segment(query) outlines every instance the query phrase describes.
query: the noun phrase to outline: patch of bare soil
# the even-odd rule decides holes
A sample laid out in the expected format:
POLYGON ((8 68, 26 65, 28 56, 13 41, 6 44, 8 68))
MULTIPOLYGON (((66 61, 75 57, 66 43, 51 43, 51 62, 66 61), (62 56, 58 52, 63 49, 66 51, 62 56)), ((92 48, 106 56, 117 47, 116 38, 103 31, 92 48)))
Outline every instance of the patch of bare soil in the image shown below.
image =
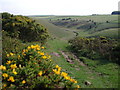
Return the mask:
POLYGON ((64 51, 60 51, 61 53, 67 61, 68 62, 71 64, 74 64, 74 62, 69 58, 67 54, 66 55, 64 51))
POLYGON ((77 60, 79 63, 79 65, 84 66, 86 65, 81 61, 80 62, 80 58, 79 60, 76 55, 72 54, 76 61, 77 60))
POLYGON ((61 56, 58 54, 59 53, 53 52, 49 54, 59 57, 61 56))

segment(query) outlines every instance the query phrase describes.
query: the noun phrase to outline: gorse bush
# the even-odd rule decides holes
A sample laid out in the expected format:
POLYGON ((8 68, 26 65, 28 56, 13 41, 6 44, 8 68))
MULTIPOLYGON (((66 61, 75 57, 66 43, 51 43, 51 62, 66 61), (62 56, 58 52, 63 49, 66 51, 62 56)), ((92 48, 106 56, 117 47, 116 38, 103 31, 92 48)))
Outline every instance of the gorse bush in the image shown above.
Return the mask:
POLYGON ((42 25, 35 23, 35 21, 27 17, 18 15, 16 16, 12 15, 8 13, 2 13, 2 22, 3 26, 2 35, 2 46, 3 52, 2 57, 3 65, 0 66, 0 73, 2 73, 2 88, 5 89, 23 89, 42 88, 77 88, 81 87, 77 84, 77 81, 69 76, 68 73, 62 71, 62 69, 60 66, 53 64, 55 63, 51 60, 51 56, 47 54, 44 53, 44 47, 42 47, 43 43, 44 44, 49 36, 46 27, 45 29, 42 25), (25 46, 35 42, 35 43, 39 43, 41 46, 38 45, 35 45, 25 46))
POLYGON ((62 71, 62 68, 59 66, 54 64, 52 60, 50 55, 44 53, 44 47, 42 46, 36 45, 32 45, 27 47, 20 52, 16 53, 9 53, 6 55, 7 57, 4 64, 0 66, 0 70, 2 70, 2 78, 3 76, 2 83, 2 88, 5 89, 22 89, 43 88, 80 88, 80 87, 77 83, 77 81, 69 76, 68 73, 62 71))
POLYGON ((17 15, 15 16, 8 13, 2 13, 2 27, 3 27, 2 29, 8 32, 10 37, 21 39, 21 40, 26 42, 39 41, 42 43, 45 43, 47 39, 49 36, 46 28, 41 25, 36 23, 35 20, 33 20, 25 16, 17 15))
POLYGON ((21 40, 15 38, 11 38, 8 34, 9 33, 3 30, 2 31, 2 50, 3 50, 2 54, 2 58, 3 60, 2 61, 3 63, 7 61, 5 61, 6 59, 6 53, 10 53, 11 52, 15 53, 18 52, 23 49, 26 45, 27 44, 23 44, 21 40))
POLYGON ((116 52, 118 52, 116 48, 119 48, 118 41, 117 41, 113 39, 111 39, 101 36, 102 37, 94 38, 86 38, 76 37, 73 39, 69 40, 70 47, 72 47, 72 50, 78 54, 78 55, 87 57, 93 59, 104 59, 102 58, 110 60, 117 62, 118 62, 119 57, 117 55, 117 58, 115 54, 119 54, 116 52))
POLYGON ((46 27, 45 29, 42 25, 38 24, 33 20, 27 17, 18 15, 16 16, 13 15, 8 13, 2 13, 2 30, 3 28, 2 33, 2 48, 3 52, 2 53, 3 63, 7 61, 5 61, 6 59, 6 53, 10 53, 11 52, 15 53, 20 51, 22 49, 29 43, 34 42, 39 42, 42 46, 47 40, 48 36, 49 37, 46 27))

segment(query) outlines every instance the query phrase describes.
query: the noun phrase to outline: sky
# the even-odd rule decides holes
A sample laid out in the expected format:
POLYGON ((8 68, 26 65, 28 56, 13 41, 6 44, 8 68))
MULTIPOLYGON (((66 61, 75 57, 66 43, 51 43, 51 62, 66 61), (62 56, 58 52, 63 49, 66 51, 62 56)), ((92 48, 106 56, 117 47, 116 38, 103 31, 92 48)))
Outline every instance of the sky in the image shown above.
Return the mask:
POLYGON ((117 11, 118 9, 118 4, 119 0, 0 0, 0 12, 8 12, 12 14, 19 15, 84 15, 101 14, 111 14, 113 10, 114 11, 117 11))

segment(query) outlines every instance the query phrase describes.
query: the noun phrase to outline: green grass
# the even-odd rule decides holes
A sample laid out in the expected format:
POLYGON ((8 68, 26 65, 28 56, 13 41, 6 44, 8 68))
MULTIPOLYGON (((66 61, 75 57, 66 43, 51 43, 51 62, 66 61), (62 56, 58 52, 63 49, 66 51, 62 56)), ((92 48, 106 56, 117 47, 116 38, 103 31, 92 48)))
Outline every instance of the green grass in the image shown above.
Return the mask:
POLYGON ((118 38, 118 28, 115 28, 111 29, 107 29, 103 31, 96 32, 91 35, 95 36, 103 36, 115 38, 118 38))
POLYGON ((102 23, 107 21, 111 21, 118 20, 118 19, 117 15, 97 15, 95 16, 82 16, 79 18, 77 19, 82 20, 93 20, 93 21, 102 23))
POLYGON ((104 23, 98 24, 96 28, 91 28, 95 31, 101 31, 102 29, 102 31, 106 29, 117 28, 118 28, 118 23, 114 23, 110 22, 112 23, 104 23))
POLYGON ((49 23, 47 19, 44 19, 37 17, 32 18, 34 19, 39 23, 46 27, 47 28, 49 33, 50 33, 52 37, 63 39, 67 39, 67 41, 70 37, 71 38, 75 36, 73 32, 71 31, 65 31, 68 29, 64 28, 61 28, 50 23, 49 23))
POLYGON ((111 21, 118 20, 118 19, 117 15, 98 15, 94 16, 84 16, 81 18, 79 19, 82 20, 92 20, 96 22, 102 22, 111 21))
POLYGON ((92 20, 93 21, 102 23, 108 21, 113 21, 118 20, 118 16, 116 15, 98 15, 94 16, 90 15, 91 16, 55 16, 50 19, 54 20, 66 18, 76 19, 81 20, 86 20, 84 21, 88 20, 92 20))
POLYGON ((117 64, 109 62, 105 60, 94 60, 86 59, 84 60, 85 64, 87 64, 88 67, 95 72, 100 79, 102 82, 103 80, 104 86, 101 86, 106 88, 110 87, 108 88, 118 87, 118 72, 119 66, 117 64))

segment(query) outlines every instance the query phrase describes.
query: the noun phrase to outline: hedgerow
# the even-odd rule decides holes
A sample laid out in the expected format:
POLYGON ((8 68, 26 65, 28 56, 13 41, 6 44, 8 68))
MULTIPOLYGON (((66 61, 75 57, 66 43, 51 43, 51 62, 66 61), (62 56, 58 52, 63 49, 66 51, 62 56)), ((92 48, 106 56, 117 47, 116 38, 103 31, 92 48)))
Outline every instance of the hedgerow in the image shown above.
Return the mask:
POLYGON ((69 73, 63 72, 61 67, 55 64, 51 58, 51 56, 45 53, 44 52, 44 48, 43 46, 35 45, 30 45, 25 48, 20 52, 15 53, 11 52, 6 54, 6 62, 2 65, 0 67, 1 72, 0 73, 2 72, 2 89, 24 89, 41 88, 80 88, 80 87, 75 79, 71 78, 68 74, 69 73))

